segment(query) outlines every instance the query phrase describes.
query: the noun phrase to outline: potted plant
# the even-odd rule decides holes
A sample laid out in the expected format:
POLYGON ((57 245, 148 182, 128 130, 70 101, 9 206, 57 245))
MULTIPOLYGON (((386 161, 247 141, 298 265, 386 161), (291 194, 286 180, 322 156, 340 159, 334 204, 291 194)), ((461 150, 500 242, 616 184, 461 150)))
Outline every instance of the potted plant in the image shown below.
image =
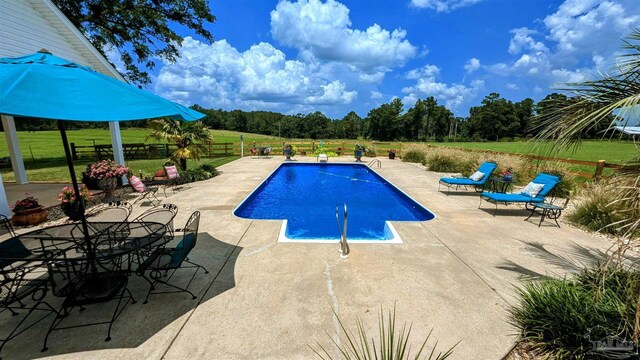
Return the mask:
POLYGON ((502 169, 501 174, 502 172, 502 179, 506 181, 511 181, 513 178, 512 169, 513 168, 509 167, 505 169, 502 169))
POLYGON ((90 200, 91 195, 87 187, 83 185, 79 187, 80 193, 80 201, 76 201, 75 192, 71 186, 65 186, 62 190, 57 199, 62 203, 60 205, 63 212, 69 219, 75 221, 80 220, 81 216, 84 212, 86 202, 90 200))
POLYGON ((39 204, 38 200, 28 193, 25 193, 25 198, 17 201, 12 210, 14 214, 11 219, 12 223, 18 226, 37 225, 45 221, 48 216, 47 210, 39 204))
POLYGON ((291 157, 295 155, 296 154, 296 150, 294 146, 290 144, 286 144, 284 148, 284 155, 286 156, 286 160, 291 160, 291 157))
POLYGON ((364 146, 364 145, 359 144, 355 144, 354 149, 354 155, 356 159, 356 161, 360 162, 364 151, 366 150, 364 146))
POLYGON ((104 191, 105 195, 105 200, 110 199, 112 196, 114 191, 118 184, 118 178, 119 178, 128 174, 129 170, 128 168, 120 164, 115 163, 113 160, 103 160, 90 164, 88 167, 88 174, 90 178, 97 180, 98 187, 104 191))
POLYGON ((389 159, 395 159, 396 154, 396 150, 394 149, 392 149, 388 151, 388 155, 389 159))

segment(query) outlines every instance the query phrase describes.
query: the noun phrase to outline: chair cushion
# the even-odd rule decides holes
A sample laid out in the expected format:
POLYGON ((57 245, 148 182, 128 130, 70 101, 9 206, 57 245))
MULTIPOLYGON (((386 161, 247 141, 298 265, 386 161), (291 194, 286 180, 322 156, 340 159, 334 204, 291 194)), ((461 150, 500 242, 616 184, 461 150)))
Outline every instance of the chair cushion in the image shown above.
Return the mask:
POLYGON ((469 177, 472 181, 479 181, 483 178, 485 174, 484 173, 480 171, 477 171, 469 177))
POLYGON ((526 196, 535 197, 541 192, 545 185, 543 184, 539 184, 532 182, 530 182, 521 192, 521 194, 526 196))
POLYGON ((553 188, 562 180, 557 176, 545 173, 541 173, 535 177, 532 182, 539 184, 544 184, 544 188, 536 195, 543 198, 549 193, 553 190, 553 188))
POLYGON ((165 169, 168 178, 171 179, 175 179, 179 177, 178 171, 176 166, 166 166, 165 169))
POLYGON ((143 182, 137 177, 135 176, 131 176, 129 180, 129 182, 133 188, 135 190, 138 192, 144 192, 145 190, 145 186, 143 182))
POLYGON ((525 203, 529 202, 534 203, 542 202, 543 199, 532 197, 518 193, 516 194, 498 193, 482 192, 481 197, 498 202, 525 203))
POLYGON ((455 185, 481 185, 481 183, 479 182, 474 181, 469 178, 441 178, 440 181, 446 184, 455 185))
POLYGON ((485 162, 480 165, 480 166, 478 170, 479 171, 485 174, 483 179, 482 180, 486 181, 491 175, 495 170, 497 168, 497 164, 493 162, 485 162))

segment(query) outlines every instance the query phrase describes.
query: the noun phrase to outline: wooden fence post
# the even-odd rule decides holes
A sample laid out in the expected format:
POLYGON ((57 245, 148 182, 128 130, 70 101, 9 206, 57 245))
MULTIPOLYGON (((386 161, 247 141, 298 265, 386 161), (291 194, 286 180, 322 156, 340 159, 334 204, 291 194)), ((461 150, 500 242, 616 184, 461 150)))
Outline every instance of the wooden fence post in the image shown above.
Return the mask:
POLYGON ((312 153, 316 152, 315 151, 315 141, 312 141, 312 153))
POLYGON ((76 146, 74 142, 71 142, 70 145, 72 155, 72 159, 74 160, 78 160, 78 154, 77 156, 76 146))
POLYGON ((595 168, 595 172, 593 178, 595 181, 599 180, 602 176, 606 161, 604 160, 599 160, 595 168))

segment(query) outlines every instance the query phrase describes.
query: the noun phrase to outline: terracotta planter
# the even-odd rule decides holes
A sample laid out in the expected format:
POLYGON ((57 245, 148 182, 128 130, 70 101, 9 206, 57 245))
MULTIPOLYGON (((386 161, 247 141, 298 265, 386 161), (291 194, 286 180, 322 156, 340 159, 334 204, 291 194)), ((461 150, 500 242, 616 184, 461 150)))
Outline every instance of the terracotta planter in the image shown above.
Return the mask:
POLYGON ((154 176, 153 179, 153 181, 159 181, 168 180, 168 177, 164 176, 162 177, 154 176))
POLYGON ((71 220, 75 221, 80 220, 82 215, 84 211, 84 207, 83 205, 82 207, 80 202, 72 202, 68 203, 63 203, 61 204, 61 208, 64 214, 71 220))
POLYGON ((39 206, 39 207, 31 209, 23 210, 19 210, 15 212, 11 219, 12 223, 17 226, 37 225, 43 222, 47 219, 48 215, 47 210, 43 206, 39 206))

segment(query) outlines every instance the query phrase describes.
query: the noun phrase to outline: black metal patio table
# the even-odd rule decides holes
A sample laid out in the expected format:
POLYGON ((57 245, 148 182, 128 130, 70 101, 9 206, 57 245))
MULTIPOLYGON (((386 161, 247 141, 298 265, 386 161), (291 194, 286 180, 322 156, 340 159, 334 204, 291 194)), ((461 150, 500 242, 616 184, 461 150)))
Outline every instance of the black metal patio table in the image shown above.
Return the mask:
POLYGON ((45 263, 65 260, 98 262, 112 258, 129 255, 141 250, 163 245, 171 239, 167 235, 167 225, 153 222, 88 222, 89 237, 92 241, 93 253, 89 257, 84 247, 84 234, 80 223, 72 223, 41 228, 17 236, 5 242, 4 246, 0 247, 0 259, 6 264, 22 262, 41 262, 45 263))

